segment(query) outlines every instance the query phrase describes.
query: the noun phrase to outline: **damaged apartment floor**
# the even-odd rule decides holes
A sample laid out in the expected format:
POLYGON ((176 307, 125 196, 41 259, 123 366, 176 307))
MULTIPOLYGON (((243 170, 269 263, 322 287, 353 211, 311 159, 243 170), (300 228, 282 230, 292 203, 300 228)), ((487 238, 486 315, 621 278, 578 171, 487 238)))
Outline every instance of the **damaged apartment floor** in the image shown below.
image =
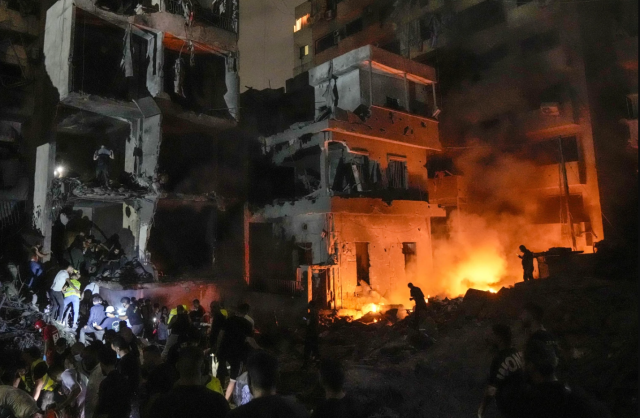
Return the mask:
MULTIPOLYGON (((410 329, 406 320, 393 324, 380 315, 368 325, 358 321, 325 321, 321 329, 321 354, 326 357, 343 359, 348 370, 347 381, 348 392, 361 402, 368 417, 385 418, 441 417, 450 418, 475 416, 484 391, 492 354, 486 339, 493 323, 503 322, 512 326, 517 347, 523 347, 524 337, 518 319, 522 306, 531 301, 546 308, 545 326, 558 337, 562 350, 559 379, 581 387, 605 404, 616 417, 637 417, 638 370, 637 293, 632 284, 591 279, 547 279, 504 289, 496 295, 472 290, 461 300, 430 302, 431 318, 420 327, 424 331, 418 334, 410 329)), ((280 393, 294 395, 311 409, 323 396, 315 367, 301 372, 303 330, 299 328, 295 333, 274 338, 264 334, 263 345, 279 352, 282 368, 280 393)), ((485 416, 498 417, 495 405, 485 416)))

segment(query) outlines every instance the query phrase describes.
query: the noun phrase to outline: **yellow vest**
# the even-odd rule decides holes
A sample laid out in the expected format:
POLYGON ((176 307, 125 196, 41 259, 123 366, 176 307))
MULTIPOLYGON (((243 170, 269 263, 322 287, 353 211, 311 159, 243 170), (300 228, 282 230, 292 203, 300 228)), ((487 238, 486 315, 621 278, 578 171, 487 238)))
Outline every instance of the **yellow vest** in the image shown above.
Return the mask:
POLYGON ((78 290, 74 290, 70 285, 64 292, 64 297, 75 296, 73 295, 80 297, 80 291, 81 285, 79 281, 71 278, 70 283, 74 285, 78 290))
POLYGON ((225 318, 229 317, 228 316, 228 311, 225 309, 220 309, 220 311, 225 318))
MULTIPOLYGON (((35 385, 35 380, 33 377, 33 372, 38 364, 45 362, 41 359, 38 359, 31 363, 30 376, 30 381, 27 382, 26 375, 20 376, 25 385, 25 389, 29 392, 34 388, 29 385, 35 385)), ((55 381, 49 378, 48 374, 43 375, 44 384, 41 390, 48 391, 53 391, 55 387, 55 381)))
POLYGON ((221 384, 219 379, 215 377, 212 377, 208 384, 207 383, 206 388, 214 392, 220 393, 220 394, 224 395, 221 384))
MULTIPOLYGON (((177 315, 177 308, 174 308, 170 310, 169 316, 167 320, 167 324, 169 324, 172 318, 176 315, 177 315)), ((182 305, 185 310, 185 312, 188 312, 187 307, 187 305, 182 305)))

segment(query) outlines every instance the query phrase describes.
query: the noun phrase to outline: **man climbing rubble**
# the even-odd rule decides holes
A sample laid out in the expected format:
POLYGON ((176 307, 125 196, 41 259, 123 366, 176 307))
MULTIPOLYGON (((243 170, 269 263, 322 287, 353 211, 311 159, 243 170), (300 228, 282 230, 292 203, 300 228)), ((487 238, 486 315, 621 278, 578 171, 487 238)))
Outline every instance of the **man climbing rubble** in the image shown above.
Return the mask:
POLYGON ((96 179, 99 183, 105 187, 109 188, 109 170, 110 160, 114 160, 114 155, 113 151, 108 149, 103 145, 101 145, 100 149, 96 150, 93 157, 93 160, 96 161, 96 179))
POLYGON ((424 295, 422 291, 419 287, 414 286, 412 283, 408 283, 408 287, 410 288, 410 300, 413 300, 415 302, 414 315, 414 328, 419 329, 420 322, 420 318, 422 315, 426 316, 427 308, 427 303, 424 295))

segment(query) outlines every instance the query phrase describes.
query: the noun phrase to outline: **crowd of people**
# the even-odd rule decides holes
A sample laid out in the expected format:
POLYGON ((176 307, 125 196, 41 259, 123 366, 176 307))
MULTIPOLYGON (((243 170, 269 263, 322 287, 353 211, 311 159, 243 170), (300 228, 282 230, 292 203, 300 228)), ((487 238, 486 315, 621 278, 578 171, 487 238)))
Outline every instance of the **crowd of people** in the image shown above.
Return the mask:
MULTIPOLYGON (((260 347, 255 338, 255 323, 250 314, 250 305, 243 303, 228 311, 219 300, 211 302, 207 311, 196 298, 189 306, 181 304, 170 308, 146 299, 123 297, 117 301, 104 300, 94 282, 84 283, 74 265, 57 272, 48 291, 49 301, 48 314, 35 322, 34 327, 41 335, 44 347, 33 346, 19 352, 0 352, 0 418, 39 418, 44 416, 62 418, 298 418, 365 418, 363 408, 344 390, 345 372, 340 362, 334 359, 320 360, 318 305, 309 302, 306 318, 304 369, 312 359, 318 366, 319 380, 327 397, 309 413, 302 404, 277 394, 279 367, 277 358, 260 347), (75 335, 75 341, 67 341, 68 334, 75 335)), ((497 353, 490 367, 488 384, 476 416, 483 418, 494 401, 501 416, 508 418, 571 418, 608 417, 606 410, 580 392, 558 380, 556 372, 562 357, 557 340, 543 325, 543 309, 535 305, 526 305, 521 317, 521 323, 527 335, 527 342, 521 350, 514 348, 511 328, 503 323, 494 325, 489 339, 497 353)), ((421 318, 429 315, 422 291, 410 283, 410 293, 417 306, 410 324, 417 328, 421 318)))

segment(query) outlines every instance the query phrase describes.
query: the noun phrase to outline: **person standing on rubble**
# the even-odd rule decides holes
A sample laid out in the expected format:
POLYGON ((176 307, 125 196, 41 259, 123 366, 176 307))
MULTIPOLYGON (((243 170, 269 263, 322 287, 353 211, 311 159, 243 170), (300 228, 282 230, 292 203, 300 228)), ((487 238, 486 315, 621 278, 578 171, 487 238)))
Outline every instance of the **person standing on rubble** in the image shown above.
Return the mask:
POLYGON ((46 324, 44 320, 37 320, 34 325, 35 329, 42 333, 43 338, 44 342, 45 360, 49 366, 52 364, 54 359, 56 350, 55 344, 59 338, 59 334, 58 330, 55 326, 50 324, 46 324))
POLYGON ((109 186, 109 170, 110 160, 114 160, 114 155, 113 151, 108 149, 102 144, 100 148, 94 152, 93 160, 96 161, 96 178, 98 182, 108 188, 109 186))
POLYGON ((64 311, 64 298, 63 289, 65 284, 69 287, 79 290, 70 282, 70 275, 74 273, 73 267, 69 265, 64 269, 59 271, 55 277, 50 289, 49 290, 49 295, 52 307, 51 311, 51 315, 53 319, 60 323, 62 322, 64 311))
POLYGON ((525 282, 530 280, 534 280, 533 274, 534 270, 534 253, 527 249, 524 245, 520 245, 519 249, 523 254, 518 256, 522 261, 522 265, 524 273, 523 274, 523 278, 525 282))
POLYGON ((143 330, 143 320, 141 315, 140 310, 136 303, 126 296, 121 299, 121 304, 125 310, 125 314, 120 316, 120 320, 127 320, 131 326, 132 331, 135 336, 140 336, 143 330))
POLYGON ((73 320, 72 329, 77 329, 79 316, 80 298, 80 292, 81 284, 79 280, 79 276, 75 273, 70 276, 70 285, 65 287, 63 291, 63 321, 66 326, 67 314, 67 306, 70 304, 73 310, 73 320))
POLYGON ((414 315, 414 327, 416 330, 419 329, 421 314, 426 316, 427 308, 427 303, 424 295, 422 291, 419 287, 413 285, 412 283, 408 283, 408 287, 410 288, 410 300, 413 300, 415 302, 414 315))
POLYGON ((512 333, 509 326, 502 324, 497 324, 493 326, 490 341, 493 347, 497 352, 491 364, 487 388, 478 411, 478 418, 482 418, 485 414, 486 409, 491 401, 495 398, 497 407, 502 417, 507 418, 511 418, 516 417, 516 408, 518 403, 519 397, 522 392, 524 380, 523 374, 524 362, 521 353, 516 350, 512 345, 512 333))

